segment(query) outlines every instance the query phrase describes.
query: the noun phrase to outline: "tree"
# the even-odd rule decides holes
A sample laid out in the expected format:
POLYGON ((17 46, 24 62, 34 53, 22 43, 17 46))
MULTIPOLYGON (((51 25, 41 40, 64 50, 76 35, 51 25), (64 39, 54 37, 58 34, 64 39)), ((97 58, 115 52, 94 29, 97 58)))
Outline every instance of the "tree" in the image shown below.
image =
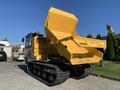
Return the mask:
MULTIPOLYGON (((102 38, 100 34, 99 33, 96 37, 96 39, 97 39, 101 40, 102 38)), ((103 54, 104 52, 103 48, 98 48, 98 50, 102 52, 103 54)), ((103 64, 103 60, 100 61, 100 65, 102 68, 103 64)))
POLYGON ((102 38, 100 34, 99 33, 96 37, 96 39, 100 39, 101 41, 102 38))
POLYGON ((115 58, 115 44, 114 40, 115 42, 115 37, 112 30, 111 26, 107 25, 107 34, 108 32, 107 37, 107 51, 106 49, 107 53, 107 58, 110 60, 114 60, 115 58))
POLYGON ((115 44, 115 56, 116 60, 118 60, 119 62, 120 58, 120 36, 118 35, 116 35, 115 44))
POLYGON ((90 33, 89 35, 88 33, 87 38, 93 38, 93 37, 90 33))

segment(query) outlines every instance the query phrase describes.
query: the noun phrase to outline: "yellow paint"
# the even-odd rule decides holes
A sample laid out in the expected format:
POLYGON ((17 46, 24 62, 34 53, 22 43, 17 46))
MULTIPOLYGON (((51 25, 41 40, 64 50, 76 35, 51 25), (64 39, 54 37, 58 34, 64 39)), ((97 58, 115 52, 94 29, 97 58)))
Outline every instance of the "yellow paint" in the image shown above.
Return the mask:
POLYGON ((39 36, 35 36, 33 39, 35 40, 33 40, 34 42, 34 46, 33 44, 34 50, 34 54, 33 52, 34 56, 35 58, 36 56, 36 60, 45 60, 47 58, 46 55, 46 46, 43 42, 42 39, 44 38, 39 38, 39 36))
POLYGON ((39 48, 38 36, 36 36, 32 39, 35 39, 33 41, 34 45, 33 43, 34 50, 33 48, 34 53, 33 53, 36 58, 39 59, 37 58, 40 54, 39 51, 40 53, 39 48))
POLYGON ((81 64, 94 63, 98 62, 102 59, 103 55, 101 52, 96 49, 97 48, 106 48, 106 41, 104 40, 93 39, 87 38, 82 37, 77 34, 76 29, 76 25, 78 21, 77 17, 76 16, 72 14, 55 8, 51 7, 49 11, 48 10, 48 15, 45 22, 46 36, 53 44, 55 48, 56 47, 57 50, 60 55, 60 56, 64 56, 72 65, 81 64))

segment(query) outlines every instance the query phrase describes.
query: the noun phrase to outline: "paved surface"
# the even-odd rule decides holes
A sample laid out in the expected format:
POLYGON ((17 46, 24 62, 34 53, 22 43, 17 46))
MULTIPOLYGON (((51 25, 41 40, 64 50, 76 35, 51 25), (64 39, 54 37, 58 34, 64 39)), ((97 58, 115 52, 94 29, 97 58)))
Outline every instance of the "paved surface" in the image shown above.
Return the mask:
POLYGON ((39 81, 28 75, 26 71, 26 66, 25 68, 24 62, 0 62, 0 90, 120 90, 120 82, 112 80, 107 79, 94 76, 91 76, 91 75, 83 79, 79 80, 69 79, 63 83, 59 85, 51 87, 49 87, 45 85, 39 81))

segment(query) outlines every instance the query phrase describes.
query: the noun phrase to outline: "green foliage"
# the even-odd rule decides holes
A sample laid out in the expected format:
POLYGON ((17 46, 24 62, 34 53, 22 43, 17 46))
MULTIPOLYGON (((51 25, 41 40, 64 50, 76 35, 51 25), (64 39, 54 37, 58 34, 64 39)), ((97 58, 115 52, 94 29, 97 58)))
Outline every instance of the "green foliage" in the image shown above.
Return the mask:
POLYGON ((99 33, 96 37, 96 39, 100 39, 101 41, 102 38, 100 34, 99 33))
POLYGON ((96 64, 92 65, 91 72, 95 74, 101 75, 109 77, 112 77, 118 79, 116 78, 120 78, 120 63, 118 63, 106 60, 103 60, 103 67, 100 67, 99 64, 96 64))
POLYGON ((118 35, 116 35, 115 44, 115 57, 117 61, 120 61, 120 36, 118 35))
POLYGON ((90 33, 89 35, 88 33, 87 38, 93 38, 93 37, 90 33))
POLYGON ((107 58, 110 60, 114 60, 115 58, 115 37, 110 26, 107 26, 107 33, 108 31, 107 40, 107 58))
MULTIPOLYGON (((96 39, 97 39, 101 40, 102 38, 100 34, 99 33, 96 37, 96 39)), ((103 48, 102 48, 97 49, 102 52, 104 55, 105 53, 103 48)))

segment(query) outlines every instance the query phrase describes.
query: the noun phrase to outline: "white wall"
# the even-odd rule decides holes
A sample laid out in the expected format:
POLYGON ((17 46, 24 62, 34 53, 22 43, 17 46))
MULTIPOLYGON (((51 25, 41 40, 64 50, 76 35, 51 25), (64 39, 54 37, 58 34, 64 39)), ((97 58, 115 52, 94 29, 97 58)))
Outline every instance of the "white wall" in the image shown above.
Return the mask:
POLYGON ((6 53, 7 54, 7 58, 11 58, 12 56, 12 47, 3 47, 3 49, 6 53))

